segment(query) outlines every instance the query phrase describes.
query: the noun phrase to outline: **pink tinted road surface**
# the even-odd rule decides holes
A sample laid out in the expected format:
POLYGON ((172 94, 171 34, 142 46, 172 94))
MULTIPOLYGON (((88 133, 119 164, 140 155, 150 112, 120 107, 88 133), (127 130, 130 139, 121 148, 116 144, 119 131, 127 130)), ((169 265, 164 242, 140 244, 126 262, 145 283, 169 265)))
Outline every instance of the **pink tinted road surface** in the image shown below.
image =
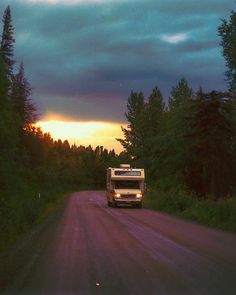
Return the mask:
POLYGON ((146 209, 118 208, 107 208, 105 192, 87 191, 72 194, 52 230, 48 232, 45 244, 39 251, 35 245, 34 253, 38 253, 27 267, 23 267, 22 271, 4 294, 36 294, 47 295, 51 294, 60 295, 91 295, 95 294, 108 295, 146 295, 150 294, 157 295, 189 295, 193 294, 206 295, 236 295, 236 235, 231 234, 211 229, 178 219, 146 209))

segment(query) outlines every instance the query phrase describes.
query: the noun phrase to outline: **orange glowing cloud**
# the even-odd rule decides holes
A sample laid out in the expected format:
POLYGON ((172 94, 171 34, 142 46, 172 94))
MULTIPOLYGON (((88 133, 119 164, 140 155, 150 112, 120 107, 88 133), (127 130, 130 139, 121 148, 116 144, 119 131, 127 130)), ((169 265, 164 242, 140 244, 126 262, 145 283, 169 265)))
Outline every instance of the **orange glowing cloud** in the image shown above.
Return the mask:
POLYGON ((117 142, 115 138, 123 138, 123 134, 121 130, 121 123, 105 122, 96 121, 82 122, 78 122, 58 120, 43 120, 36 123, 36 126, 41 128, 44 132, 49 132, 54 139, 68 140, 70 144, 82 145, 86 146, 91 145, 92 147, 101 146, 110 150, 113 149, 118 153, 122 152, 122 147, 119 142, 117 142))

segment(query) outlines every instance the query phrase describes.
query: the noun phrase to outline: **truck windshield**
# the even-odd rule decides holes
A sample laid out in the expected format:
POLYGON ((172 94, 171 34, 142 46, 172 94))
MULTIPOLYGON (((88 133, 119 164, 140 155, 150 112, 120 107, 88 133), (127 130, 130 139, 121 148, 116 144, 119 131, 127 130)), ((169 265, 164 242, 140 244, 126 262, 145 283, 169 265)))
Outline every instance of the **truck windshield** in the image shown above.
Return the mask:
POLYGON ((119 189, 140 189, 139 182, 137 181, 124 181, 118 180, 120 181, 115 181, 114 184, 114 188, 119 189))

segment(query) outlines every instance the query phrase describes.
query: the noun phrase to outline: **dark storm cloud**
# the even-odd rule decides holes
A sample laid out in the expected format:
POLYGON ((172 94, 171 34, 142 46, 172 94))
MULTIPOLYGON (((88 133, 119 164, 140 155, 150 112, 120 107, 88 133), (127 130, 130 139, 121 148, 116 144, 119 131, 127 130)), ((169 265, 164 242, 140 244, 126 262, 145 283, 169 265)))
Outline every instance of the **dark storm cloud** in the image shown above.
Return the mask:
POLYGON ((15 29, 16 44, 15 48, 18 61, 23 60, 25 64, 28 76, 34 90, 34 95, 41 113, 56 112, 75 118, 113 120, 122 120, 127 98, 131 90, 143 90, 147 96, 155 85, 159 85, 167 99, 172 86, 176 85, 179 79, 184 76, 195 90, 201 85, 207 90, 214 88, 225 89, 226 85, 224 81, 224 61, 221 55, 217 33, 217 27, 220 23, 220 19, 227 17, 235 5, 232 0, 208 0, 204 1, 176 0, 111 1, 98 4, 55 5, 43 4, 31 4, 25 0, 1 0, 0 6, 2 12, 7 4, 11 4, 15 29))

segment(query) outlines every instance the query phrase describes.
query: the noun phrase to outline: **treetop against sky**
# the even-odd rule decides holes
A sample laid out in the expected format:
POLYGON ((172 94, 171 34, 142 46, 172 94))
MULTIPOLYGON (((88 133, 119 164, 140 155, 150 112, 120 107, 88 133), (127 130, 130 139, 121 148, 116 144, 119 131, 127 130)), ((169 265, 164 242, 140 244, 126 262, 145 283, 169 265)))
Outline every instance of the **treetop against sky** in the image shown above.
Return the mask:
POLYGON ((73 0, 69 1, 61 0, 1 0, 0 9, 2 13, 7 5, 11 5, 16 42, 15 47, 16 59, 24 61, 27 75, 34 90, 34 99, 43 119, 51 112, 76 120, 114 121, 118 122, 123 121, 127 98, 131 90, 137 91, 141 90, 148 96, 155 85, 159 86, 167 100, 172 86, 176 85, 181 78, 185 77, 195 91, 200 85, 206 90, 216 89, 225 90, 227 85, 224 80, 225 62, 221 54, 220 39, 217 35, 217 28, 220 23, 220 19, 228 17, 230 11, 236 7, 234 1, 228 0, 210 0, 197 2, 189 0, 165 0, 160 1, 152 0, 123 1, 113 0, 73 0))

